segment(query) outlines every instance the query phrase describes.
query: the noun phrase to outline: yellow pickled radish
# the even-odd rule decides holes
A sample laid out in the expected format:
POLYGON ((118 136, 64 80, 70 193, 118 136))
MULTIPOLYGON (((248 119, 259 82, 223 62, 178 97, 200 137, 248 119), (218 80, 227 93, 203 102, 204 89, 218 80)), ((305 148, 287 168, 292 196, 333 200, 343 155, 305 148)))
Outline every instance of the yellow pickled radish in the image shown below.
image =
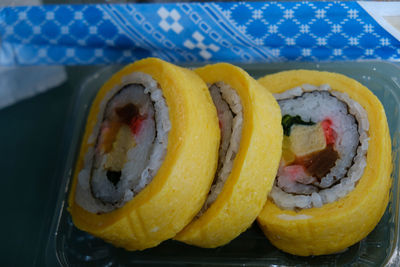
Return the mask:
POLYGON ((136 145, 134 137, 129 126, 123 124, 119 129, 118 133, 114 142, 112 146, 112 150, 108 153, 106 162, 104 168, 111 170, 121 170, 126 162, 127 154, 128 150, 136 145))
POLYGON ((104 153, 106 153, 110 152, 113 146, 114 141, 119 131, 120 126, 121 128, 122 123, 114 121, 110 123, 110 124, 107 128, 100 130, 102 131, 101 136, 101 140, 99 140, 100 146, 100 147, 104 153))
POLYGON ((282 158, 285 164, 286 165, 287 165, 295 161, 296 157, 292 150, 291 146, 291 142, 289 137, 285 136, 283 137, 282 152, 282 158))
POLYGON ((291 133, 289 137, 290 141, 290 147, 292 152, 297 156, 304 156, 316 152, 320 151, 326 148, 326 142, 324 132, 322 128, 320 123, 313 125, 296 125, 292 126, 291 133))

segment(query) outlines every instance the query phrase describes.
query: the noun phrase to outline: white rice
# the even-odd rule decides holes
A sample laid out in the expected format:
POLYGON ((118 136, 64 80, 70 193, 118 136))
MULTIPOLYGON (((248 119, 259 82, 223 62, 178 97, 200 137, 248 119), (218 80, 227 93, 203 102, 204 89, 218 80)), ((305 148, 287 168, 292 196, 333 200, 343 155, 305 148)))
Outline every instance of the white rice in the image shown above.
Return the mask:
POLYGON ((234 89, 233 89, 228 85, 222 82, 218 82, 214 85, 209 86, 210 91, 214 104, 217 108, 218 116, 221 122, 221 143, 219 151, 219 158, 218 167, 214 181, 209 194, 202 208, 197 217, 201 216, 215 201, 221 192, 228 177, 232 170, 234 159, 239 150, 242 131, 243 117, 243 112, 240 98, 234 89))
POLYGON ((347 94, 334 91, 327 85, 316 87, 312 85, 303 85, 279 94, 274 94, 282 110, 282 116, 288 114, 293 116, 298 115, 305 121, 319 122, 328 117, 332 119, 332 126, 338 137, 335 142, 335 148, 339 154, 339 158, 326 176, 321 179, 321 182, 315 182, 311 185, 306 185, 313 188, 312 194, 302 195, 296 195, 285 192, 275 183, 269 197, 280 207, 284 209, 303 209, 315 207, 320 207, 325 204, 333 202, 345 196, 354 189, 357 182, 362 176, 366 163, 366 156, 368 148, 368 142, 369 138, 368 134, 369 126, 367 114, 360 104, 349 98, 347 94), (316 91, 325 91, 325 93, 312 93, 316 91))
MULTIPOLYGON (((171 128, 167 106, 161 90, 155 80, 149 75, 144 73, 136 72, 123 77, 121 85, 115 87, 107 93, 100 105, 100 111, 97 117, 97 122, 91 135, 88 140, 89 147, 84 159, 84 166, 78 175, 78 181, 76 189, 75 199, 76 203, 86 210, 92 213, 104 213, 109 212, 121 207, 129 201, 149 183, 156 174, 162 163, 166 153, 168 141, 168 134, 171 128), (139 105, 146 106, 145 100, 134 98, 139 96, 132 92, 120 90, 130 84, 138 84, 143 85, 145 94, 149 95, 152 103, 148 103, 152 106, 148 109, 150 117, 154 114, 155 120, 155 127, 153 118, 144 120, 142 126, 145 130, 140 132, 135 138, 136 146, 130 149, 127 154, 127 161, 121 171, 121 177, 120 181, 117 185, 117 190, 110 187, 111 183, 106 179, 102 179, 104 194, 119 200, 115 203, 107 203, 98 199, 92 194, 91 181, 91 172, 93 167, 95 155, 95 146, 103 120, 108 115, 103 113, 105 113, 107 106, 111 99, 121 94, 120 99, 113 100, 110 105, 115 103, 119 106, 125 102, 139 105), (142 103, 136 103, 138 101, 142 103)), ((104 162, 100 162, 101 167, 104 162)), ((103 169, 101 174, 104 175, 103 169)), ((106 157, 102 159, 105 161, 106 157)))

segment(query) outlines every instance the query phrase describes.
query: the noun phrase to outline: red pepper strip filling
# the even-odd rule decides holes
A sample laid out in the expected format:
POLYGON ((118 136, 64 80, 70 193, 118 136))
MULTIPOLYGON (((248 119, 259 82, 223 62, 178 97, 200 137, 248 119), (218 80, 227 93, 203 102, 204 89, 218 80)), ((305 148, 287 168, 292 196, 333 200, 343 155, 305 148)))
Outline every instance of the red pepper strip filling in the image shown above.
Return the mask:
POLYGON ((337 137, 337 133, 332 129, 332 123, 331 119, 328 118, 321 122, 321 126, 322 126, 324 132, 327 145, 334 144, 337 137))

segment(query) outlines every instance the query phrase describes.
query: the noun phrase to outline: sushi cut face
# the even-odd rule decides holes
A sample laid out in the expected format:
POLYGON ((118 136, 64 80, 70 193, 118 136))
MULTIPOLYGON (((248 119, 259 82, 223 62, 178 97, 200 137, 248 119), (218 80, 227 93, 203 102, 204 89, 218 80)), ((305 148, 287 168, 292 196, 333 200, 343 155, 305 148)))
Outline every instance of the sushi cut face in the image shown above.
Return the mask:
POLYGON ((266 90, 243 69, 227 63, 212 64, 194 70, 207 84, 219 121, 219 132, 221 136, 218 149, 218 161, 216 161, 216 169, 213 173, 214 178, 205 203, 190 223, 174 237, 174 239, 188 244, 206 248, 214 248, 228 243, 250 227, 262 209, 267 199, 268 194, 272 187, 281 156, 282 140, 281 113, 277 102, 271 93, 266 90))
POLYGON ((168 140, 168 133, 171 127, 168 114, 168 108, 156 81, 146 74, 137 72, 129 75, 126 79, 122 87, 117 87, 110 91, 102 101, 97 122, 88 142, 94 144, 85 155, 84 168, 79 172, 75 200, 81 207, 90 212, 99 214, 109 212, 121 207, 141 191, 152 179, 156 174, 165 156, 168 140))
POLYGON ((200 217, 217 198, 221 191, 226 181, 232 170, 234 160, 239 150, 243 123, 243 116, 242 105, 239 97, 235 90, 225 83, 220 81, 209 86, 210 95, 217 110, 217 112, 221 134, 221 138, 218 157, 218 167, 208 196, 201 210, 196 217, 200 217))
POLYGON ((369 125, 366 111, 358 103, 351 99, 344 93, 333 91, 327 84, 319 87, 306 84, 275 95, 282 112, 282 124, 284 131, 282 158, 274 186, 269 195, 276 205, 283 209, 306 209, 316 207, 321 207, 325 204, 333 202, 345 196, 354 189, 358 181, 362 177, 366 162, 369 134, 368 136, 369 125))
MULTIPOLYGON (((326 103, 321 107, 318 101, 307 102, 303 109, 311 109, 303 115, 298 108, 286 122, 293 121, 292 125, 314 127, 306 132, 313 137, 312 146, 307 146, 300 151, 316 153, 330 146, 341 156, 340 142, 348 142, 350 147, 357 146, 355 154, 352 158, 351 166, 347 168, 343 177, 336 179, 328 188, 322 188, 324 177, 319 181, 316 176, 316 182, 310 183, 320 191, 309 194, 297 194, 287 193, 275 185, 273 191, 280 193, 278 197, 272 198, 272 192, 257 219, 260 227, 272 244, 283 251, 296 255, 304 256, 332 254, 340 252, 363 239, 372 231, 382 217, 388 204, 391 181, 390 175, 392 170, 390 134, 384 108, 377 97, 367 88, 359 82, 342 74, 323 71, 303 70, 290 70, 264 76, 258 80, 267 90, 274 93, 279 102, 286 99, 298 100, 310 93, 329 94, 324 97, 337 98, 329 102, 338 102, 343 108, 335 109, 329 121, 325 121, 326 117, 322 116, 322 110, 327 111, 331 109, 326 103), (297 200, 300 202, 304 200, 305 206, 309 203, 312 208, 301 208, 294 205, 285 209, 280 203, 292 203, 297 200), (341 121, 338 127, 334 116, 339 115, 346 117, 355 122, 348 125, 341 121), (344 137, 353 132, 353 128, 357 129, 358 139, 343 141, 344 137), (318 207, 313 203, 319 204, 311 198, 317 194, 322 198, 322 206, 318 207), (325 145, 321 142, 321 126, 324 133, 325 145), (330 203, 324 204, 324 194, 330 203), (311 121, 312 125, 306 125, 311 121)), ((282 110, 283 116, 288 115, 290 109, 282 110)), ((293 126, 289 134, 286 128, 286 141, 292 133, 293 126)), ((290 161, 291 154, 283 151, 283 158, 285 154, 289 154, 286 158, 290 161)), ((300 129, 297 136, 301 136, 304 129, 300 129)), ((287 142, 283 142, 283 146, 288 146, 287 142)), ((302 137, 299 143, 302 148, 302 137)), ((336 164, 328 171, 335 169, 336 164)))
POLYGON ((217 114, 206 84, 196 73, 156 58, 147 58, 135 62, 126 66, 112 76, 98 91, 92 103, 87 119, 79 156, 77 160, 68 201, 68 210, 75 226, 118 247, 131 251, 142 250, 156 246, 162 242, 175 236, 192 220, 202 207, 211 186, 217 166, 220 137, 217 114), (101 186, 109 186, 112 190, 108 191, 101 186), (96 171, 100 172, 98 177, 91 174, 96 171))

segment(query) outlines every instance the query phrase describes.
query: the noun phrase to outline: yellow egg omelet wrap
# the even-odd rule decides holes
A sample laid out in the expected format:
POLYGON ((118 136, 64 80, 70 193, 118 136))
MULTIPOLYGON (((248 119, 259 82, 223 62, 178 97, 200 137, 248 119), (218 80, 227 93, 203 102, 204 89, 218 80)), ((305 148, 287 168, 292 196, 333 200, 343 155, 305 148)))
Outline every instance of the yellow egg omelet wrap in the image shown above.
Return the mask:
POLYGON ((367 165, 361 178, 352 192, 335 202, 326 204, 319 208, 305 209, 298 211, 280 209, 269 198, 258 218, 258 223, 272 244, 284 251, 292 254, 304 256, 336 253, 352 245, 366 237, 375 227, 384 213, 388 203, 391 180, 390 176, 392 168, 391 157, 391 141, 386 117, 383 106, 375 95, 359 82, 340 74, 325 72, 305 70, 293 70, 265 76, 258 81, 272 93, 280 93, 303 84, 309 84, 317 86, 329 84, 333 90, 344 93, 357 102, 366 110, 369 122, 369 146, 367 154, 367 165))
POLYGON ((232 170, 216 200, 199 218, 194 220, 179 233, 174 239, 196 246, 211 248, 226 244, 248 228, 253 222, 261 210, 272 187, 274 178, 278 167, 281 154, 282 137, 281 116, 279 107, 273 96, 243 70, 230 64, 222 63, 204 67, 194 70, 207 84, 211 85, 221 81, 228 85, 235 90, 240 98, 243 109, 243 124, 239 150, 234 160, 232 170))
POLYGON ((197 214, 206 198, 209 189, 216 169, 220 136, 216 111, 206 85, 194 72, 154 58, 150 58, 138 61, 127 66, 117 73, 101 88, 93 102, 88 119, 73 179, 69 200, 69 209, 75 226, 116 246, 131 250, 142 250, 154 246, 167 239, 174 237, 197 214), (166 155, 162 164, 153 180, 139 193, 122 207, 108 213, 98 214, 90 213, 75 203, 75 194, 79 171, 83 168, 83 159, 87 151, 92 144, 88 144, 88 139, 95 126, 100 105, 107 92, 117 86, 123 86, 123 77, 134 72, 140 72, 150 75, 159 85, 168 106, 171 129, 168 136, 168 143, 166 155))

